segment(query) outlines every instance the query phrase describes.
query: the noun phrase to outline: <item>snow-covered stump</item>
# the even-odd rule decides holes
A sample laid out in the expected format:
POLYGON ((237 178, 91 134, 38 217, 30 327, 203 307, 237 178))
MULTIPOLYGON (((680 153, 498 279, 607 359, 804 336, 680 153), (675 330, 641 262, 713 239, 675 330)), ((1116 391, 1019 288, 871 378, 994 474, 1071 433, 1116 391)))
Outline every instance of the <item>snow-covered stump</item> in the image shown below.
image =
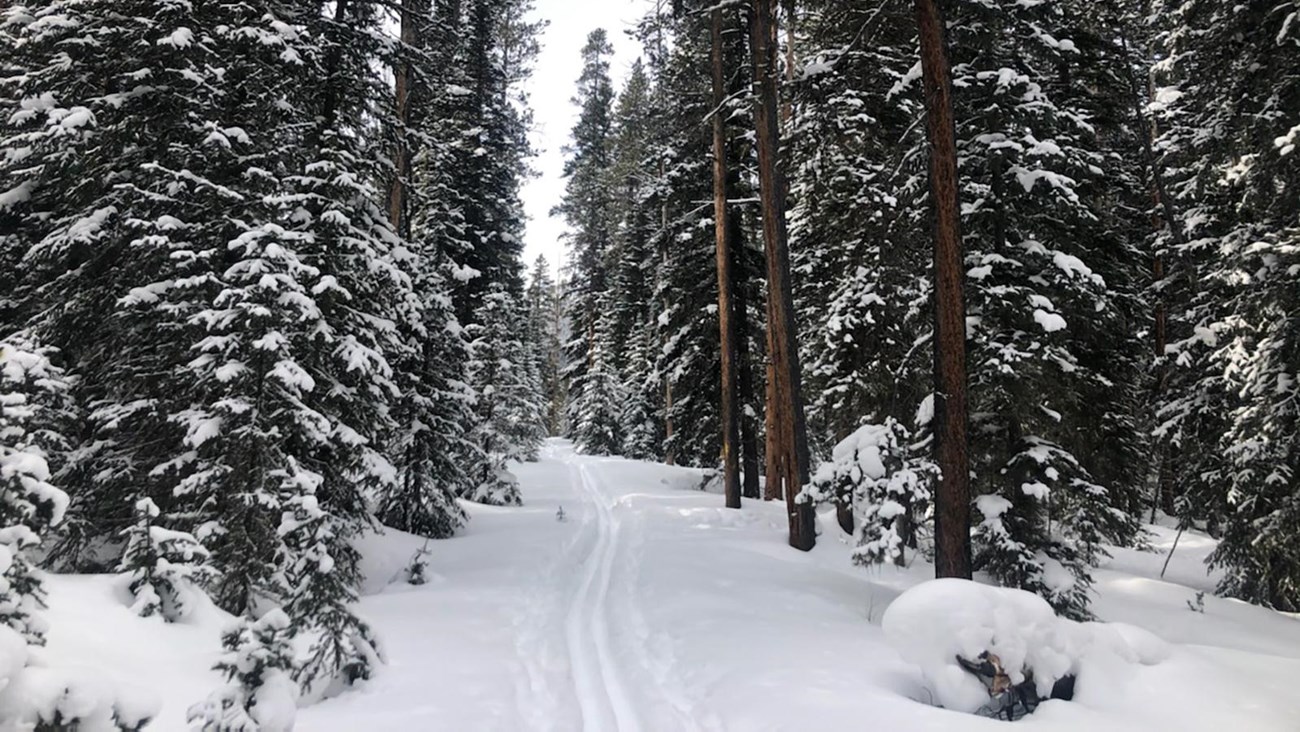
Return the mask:
POLYGON ((1069 688, 1067 696, 1090 706, 1105 706, 1107 691, 1129 666, 1157 664, 1168 656, 1167 644, 1148 632, 1128 625, 1075 621, 1058 617, 1043 598, 1022 590, 994 587, 959 579, 937 579, 911 588, 890 605, 881 622, 888 642, 907 661, 919 667, 934 705, 967 713, 1014 718, 1034 710, 1040 702, 1062 697, 1062 688, 1069 688), (977 667, 988 669, 989 678, 981 681, 977 667))

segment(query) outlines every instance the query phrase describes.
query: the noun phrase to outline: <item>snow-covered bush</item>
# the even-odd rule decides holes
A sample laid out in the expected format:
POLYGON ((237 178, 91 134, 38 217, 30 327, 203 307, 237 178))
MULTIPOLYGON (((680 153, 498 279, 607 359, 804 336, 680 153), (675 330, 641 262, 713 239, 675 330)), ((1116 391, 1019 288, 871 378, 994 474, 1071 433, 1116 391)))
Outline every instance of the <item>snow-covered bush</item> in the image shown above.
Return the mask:
POLYGON ((214 668, 224 674, 227 683, 202 702, 191 707, 187 713, 190 723, 203 732, 289 732, 293 729, 299 688, 292 678, 294 666, 289 617, 281 610, 272 610, 256 620, 245 619, 224 634, 223 643, 226 653, 214 668))
POLYGON ((317 494, 322 477, 295 465, 286 485, 294 485, 298 493, 288 499, 278 532, 282 540, 281 555, 277 561, 284 574, 284 611, 293 621, 292 635, 309 638, 309 648, 306 658, 294 669, 293 676, 306 694, 323 697, 332 695, 372 676, 376 667, 382 662, 378 644, 368 624, 353 613, 351 607, 358 600, 357 589, 360 584, 357 550, 351 544, 348 529, 337 517, 323 510, 317 494))
POLYGON ((217 574, 207 563, 210 554, 192 534, 168 529, 156 525, 160 510, 151 499, 143 498, 135 503, 136 523, 124 532, 127 542, 118 570, 129 579, 129 588, 134 598, 132 609, 143 617, 159 615, 167 622, 176 622, 187 617, 193 608, 195 593, 199 593, 217 574))
POLYGON ((1140 629, 1118 624, 1082 623, 1058 617, 1044 599, 1027 591, 993 587, 961 579, 938 579, 915 586, 896 599, 886 611, 881 623, 888 642, 905 660, 919 667, 937 706, 973 713, 991 699, 987 687, 960 666, 957 657, 973 661, 985 653, 996 656, 1013 685, 1031 679, 1039 695, 1047 698, 1057 681, 1069 675, 1076 676, 1077 690, 1086 700, 1090 683, 1105 685, 1122 665, 1159 663, 1169 654, 1164 642, 1140 629))
POLYGON ((110 682, 89 672, 73 673, 40 665, 35 656, 38 651, 28 649, 21 638, 7 628, 0 627, 0 730, 29 730, 36 732, 137 732, 145 727, 157 713, 157 700, 129 698, 113 687, 110 682))
POLYGON ((1129 546, 1141 539, 1137 521, 1112 504, 1107 489, 1097 484, 1071 453, 1043 438, 1024 437, 1021 449, 1001 471, 999 490, 978 496, 975 501, 978 522, 973 532, 974 568, 987 573, 1003 585, 1028 590, 1045 598, 1059 612, 1079 620, 1088 619, 1092 568, 1108 555, 1103 545, 1129 546))
POLYGON ((130 732, 141 729, 156 712, 151 704, 128 703, 103 680, 75 675, 41 665, 37 647, 44 644, 44 625, 37 614, 45 602, 40 575, 28 553, 41 544, 42 532, 61 523, 70 500, 65 492, 50 483, 51 470, 39 438, 39 419, 48 399, 54 399, 66 387, 61 373, 40 350, 0 341, 0 729, 46 731, 77 730, 81 732, 130 732))
POLYGON ((931 501, 931 485, 938 476, 937 466, 912 448, 910 432, 892 417, 881 424, 865 424, 834 447, 831 460, 820 465, 807 492, 814 500, 850 504, 854 508, 857 546, 853 554, 855 563, 869 565, 902 560, 906 548, 916 548, 917 522, 925 516, 931 501))
POLYGON ((27 553, 41 543, 43 531, 61 522, 69 502, 67 494, 50 483, 51 471, 44 451, 35 436, 34 422, 41 410, 42 397, 56 394, 64 388, 62 375, 42 353, 0 341, 0 626, 7 626, 31 644, 43 643, 43 626, 34 614, 44 601, 40 577, 27 553))

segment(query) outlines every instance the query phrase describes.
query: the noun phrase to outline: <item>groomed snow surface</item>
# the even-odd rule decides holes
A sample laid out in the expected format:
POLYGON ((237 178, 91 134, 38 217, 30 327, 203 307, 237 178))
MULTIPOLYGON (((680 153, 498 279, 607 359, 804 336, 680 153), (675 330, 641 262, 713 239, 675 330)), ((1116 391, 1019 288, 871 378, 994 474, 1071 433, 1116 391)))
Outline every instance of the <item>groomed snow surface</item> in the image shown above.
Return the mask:
MULTIPOLYGON (((698 491, 699 471, 575 454, 568 442, 551 441, 539 463, 518 466, 525 508, 470 507, 472 521, 461 537, 430 544, 428 583, 415 588, 400 579, 424 540, 394 532, 364 541, 367 593, 361 609, 384 642, 388 663, 365 687, 299 711, 298 732, 530 730, 671 732, 678 730, 996 730, 1007 724, 1038 730, 1225 730, 1259 732, 1300 730, 1300 619, 1205 594, 1203 614, 1189 607, 1216 582, 1200 564, 1214 544, 1198 534, 1183 535, 1164 580, 1158 579, 1165 554, 1120 550, 1097 578, 1096 614, 1109 623, 1080 625, 1057 620, 1036 597, 963 583, 932 582, 928 564, 868 571, 851 565, 849 541, 826 514, 818 547, 807 555, 786 547, 783 505, 747 501, 742 511, 724 509, 719 496, 698 491), (1078 673, 1075 702, 1049 701, 1024 720, 1008 724, 955 711, 979 705, 979 683, 955 671, 954 652, 974 655, 991 646, 1008 665, 1025 658, 1042 684, 1057 673, 1078 673)), ((48 647, 41 652, 49 665, 156 698, 161 710, 150 730, 185 730, 185 709, 216 688, 220 631, 230 620, 208 605, 177 626, 132 614, 113 576, 51 577, 48 647)), ((1169 549, 1175 532, 1154 526, 1156 548, 1169 549)))

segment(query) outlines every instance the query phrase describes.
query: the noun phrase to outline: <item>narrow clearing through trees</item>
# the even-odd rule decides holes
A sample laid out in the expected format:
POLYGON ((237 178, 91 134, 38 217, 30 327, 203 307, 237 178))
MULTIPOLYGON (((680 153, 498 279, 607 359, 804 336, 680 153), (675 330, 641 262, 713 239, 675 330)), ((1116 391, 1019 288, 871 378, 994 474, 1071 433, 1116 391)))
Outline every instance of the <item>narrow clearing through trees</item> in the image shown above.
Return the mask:
POLYGON ((594 545, 584 561, 581 583, 572 599, 566 619, 565 632, 574 684, 581 708, 584 729, 629 732, 641 729, 634 706, 624 684, 623 675, 611 646, 609 609, 611 580, 615 558, 619 551, 619 520, 609 502, 609 496, 597 484, 587 463, 575 455, 567 457, 575 489, 588 501, 588 509, 584 514, 584 531, 595 534, 594 545))

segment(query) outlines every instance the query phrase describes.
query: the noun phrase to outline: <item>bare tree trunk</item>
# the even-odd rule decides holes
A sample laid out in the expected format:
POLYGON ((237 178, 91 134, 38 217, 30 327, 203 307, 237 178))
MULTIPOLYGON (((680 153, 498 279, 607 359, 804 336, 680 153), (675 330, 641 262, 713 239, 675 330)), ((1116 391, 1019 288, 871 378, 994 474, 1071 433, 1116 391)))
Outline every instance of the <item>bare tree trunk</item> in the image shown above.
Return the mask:
POLYGON ((775 397, 768 407, 776 439, 769 437, 769 449, 775 448, 778 471, 767 480, 775 479, 784 490, 789 517, 789 542, 792 547, 807 551, 815 545, 815 516, 812 504, 803 500, 800 493, 808 478, 808 449, 801 390, 801 379, 793 304, 785 213, 785 187, 779 164, 780 141, 775 43, 775 0, 755 0, 751 34, 753 39, 754 77, 757 104, 755 112, 764 239, 766 251, 769 297, 768 345, 774 378, 769 397, 775 397))
POLYGON ((971 578, 970 495, 967 444, 967 389, 964 293, 957 162, 951 76, 944 23, 936 0, 914 0, 920 42, 930 156, 930 184, 934 218, 935 320, 935 427, 937 461, 942 475, 936 498, 936 577, 971 578))
MULTIPOLYGON (((665 442, 669 444, 674 433, 674 423, 672 417, 673 402, 674 398, 671 378, 666 373, 664 378, 665 400, 665 442)), ((667 201, 661 205, 660 215, 661 219, 661 227, 666 239, 669 217, 667 201)), ((668 465, 675 465, 675 453, 670 446, 665 452, 664 462, 668 465)), ((662 158, 659 164, 659 173, 661 181, 666 177, 666 169, 662 158)), ((666 263, 668 255, 666 247, 662 256, 666 263)))
POLYGON ((742 495, 746 498, 761 499, 759 456, 755 420, 747 413, 746 406, 754 402, 755 383, 747 334, 750 332, 748 324, 747 300, 743 293, 744 281, 742 277, 736 280, 735 297, 737 344, 737 353, 739 392, 739 414, 741 422, 741 441, 742 495))
POLYGON ((402 232, 405 221, 406 188, 411 166, 411 152, 408 140, 411 108, 410 99, 414 81, 413 65, 410 58, 417 44, 419 23, 418 12, 421 0, 402 0, 400 15, 400 40, 403 48, 394 69, 397 130, 397 144, 394 156, 394 174, 389 193, 388 205, 390 222, 395 230, 402 232))
POLYGON ((739 455, 739 424, 737 412, 737 387, 735 369, 735 329, 732 290, 734 285, 731 251, 734 245, 729 219, 727 192, 726 115, 722 108, 726 98, 722 24, 723 10, 715 8, 711 14, 711 66, 713 103, 714 109, 712 118, 714 207, 718 293, 718 317, 720 330, 722 455, 724 475, 725 501, 728 508, 741 508, 741 493, 739 455))
MULTIPOLYGON (((1131 112, 1138 127, 1142 132, 1143 155, 1154 209, 1152 225, 1153 231, 1159 231, 1162 225, 1168 228, 1171 241, 1176 248, 1185 244, 1185 238, 1174 203, 1166 190, 1164 170, 1154 146, 1160 134, 1156 120, 1147 118, 1144 111, 1144 99, 1139 82, 1133 67, 1133 52, 1123 25, 1117 17, 1116 24, 1120 31, 1120 41, 1125 50, 1130 87, 1131 112)), ((1153 330, 1153 346, 1156 368, 1152 402, 1158 405, 1167 388, 1169 372, 1165 359, 1168 342, 1168 316, 1164 292, 1160 287, 1167 275, 1163 251, 1156 250, 1151 253, 1153 282, 1157 285, 1153 330)), ((1162 508, 1171 515, 1175 512, 1176 495, 1175 461, 1170 444, 1162 442, 1158 445, 1159 452, 1155 491, 1151 508, 1151 522, 1155 520, 1157 509, 1162 508)), ((1153 81, 1148 75, 1146 99, 1154 96, 1153 81)))

